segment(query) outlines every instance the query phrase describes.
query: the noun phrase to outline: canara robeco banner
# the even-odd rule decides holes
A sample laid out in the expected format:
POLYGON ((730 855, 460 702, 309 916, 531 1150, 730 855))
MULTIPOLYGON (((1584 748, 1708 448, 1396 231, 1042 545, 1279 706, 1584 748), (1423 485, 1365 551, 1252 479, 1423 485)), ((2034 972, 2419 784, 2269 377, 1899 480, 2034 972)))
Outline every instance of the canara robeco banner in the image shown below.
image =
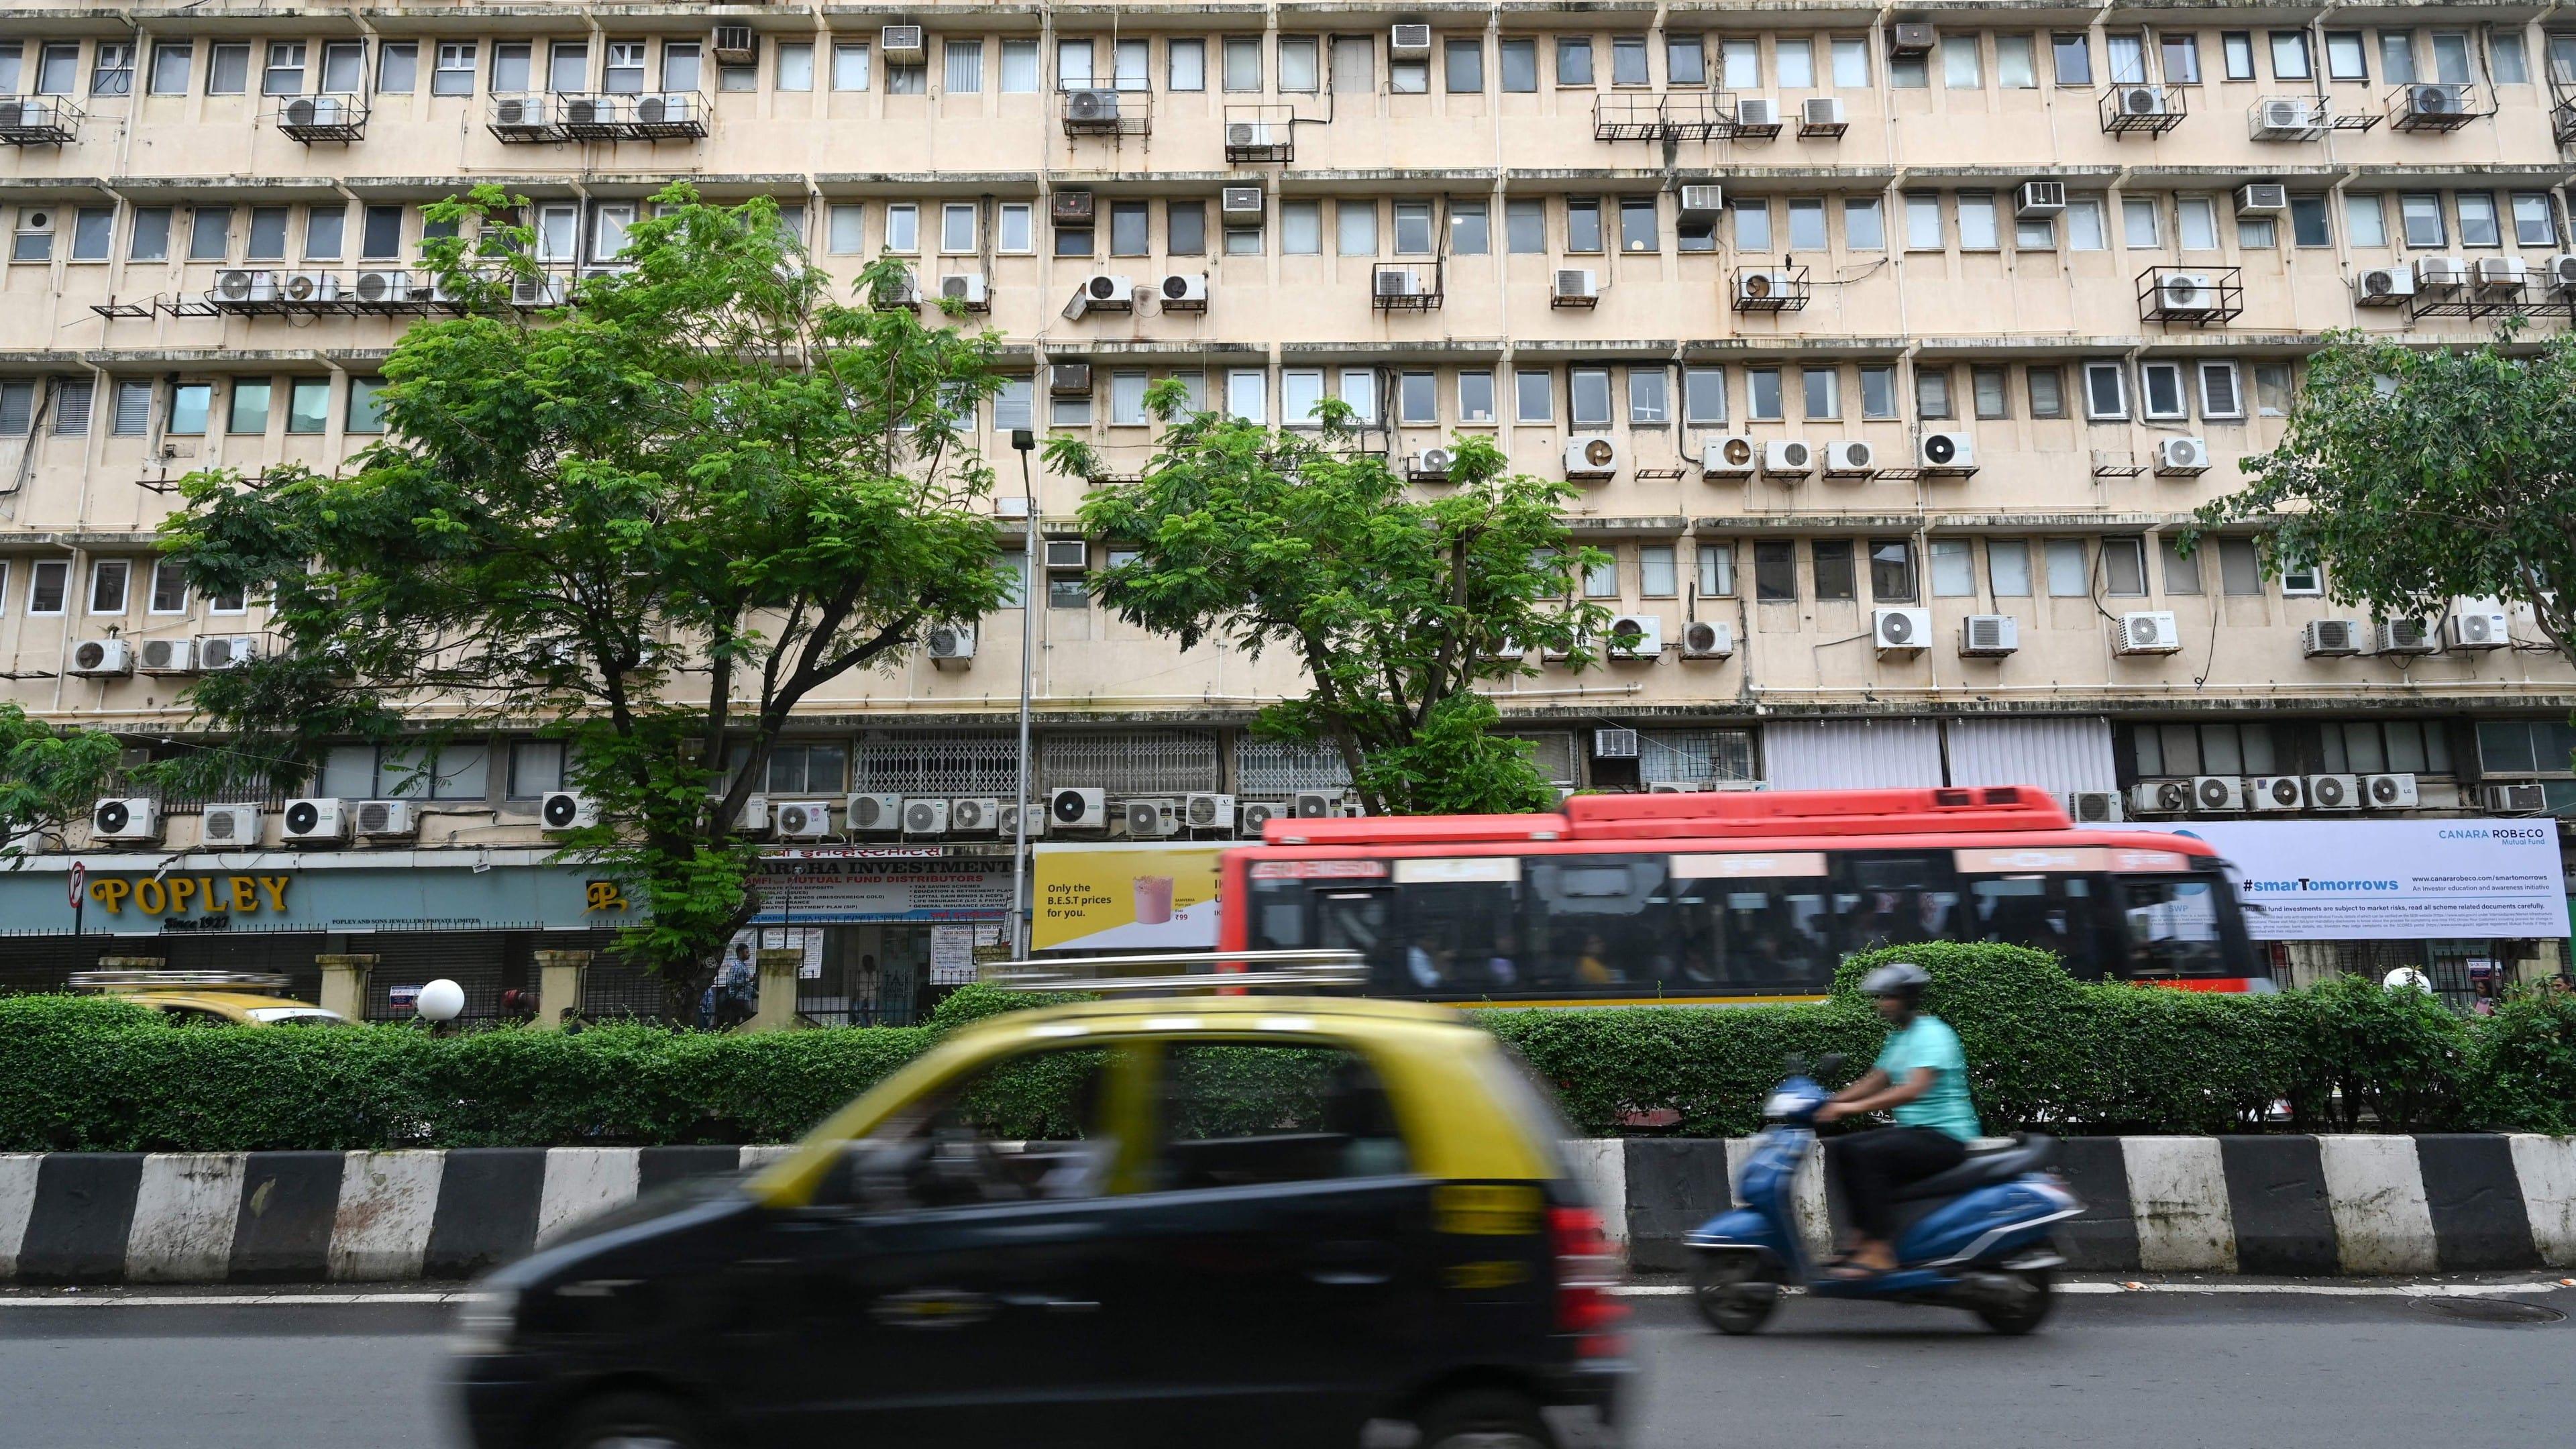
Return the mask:
POLYGON ((2551 939, 2569 935, 2568 898, 2554 819, 2480 819, 2237 821, 2134 826, 2204 839, 2231 863, 2252 938, 2265 940, 2319 940, 2500 938, 2551 939))
POLYGON ((1036 883, 1031 941, 1034 949, 1133 950, 1207 950, 1216 946, 1220 860, 1226 844, 1088 844, 1038 845, 1033 851, 1036 883))

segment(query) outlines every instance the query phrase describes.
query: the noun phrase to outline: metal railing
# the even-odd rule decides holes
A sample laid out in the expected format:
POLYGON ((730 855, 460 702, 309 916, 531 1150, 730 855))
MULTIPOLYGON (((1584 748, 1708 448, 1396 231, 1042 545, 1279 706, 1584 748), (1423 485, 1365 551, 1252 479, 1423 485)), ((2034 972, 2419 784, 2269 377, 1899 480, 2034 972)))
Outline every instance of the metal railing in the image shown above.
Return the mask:
POLYGON ((1352 950, 1302 949, 1156 953, 1061 959, 1029 959, 992 963, 978 969, 980 979, 1008 990, 1037 992, 1075 990, 1106 994, 1166 995, 1192 991, 1236 991, 1282 988, 1309 990, 1364 985, 1369 977, 1363 954, 1352 950), (1113 967, 1184 968, 1177 972, 1152 975, 1114 975, 1113 967))

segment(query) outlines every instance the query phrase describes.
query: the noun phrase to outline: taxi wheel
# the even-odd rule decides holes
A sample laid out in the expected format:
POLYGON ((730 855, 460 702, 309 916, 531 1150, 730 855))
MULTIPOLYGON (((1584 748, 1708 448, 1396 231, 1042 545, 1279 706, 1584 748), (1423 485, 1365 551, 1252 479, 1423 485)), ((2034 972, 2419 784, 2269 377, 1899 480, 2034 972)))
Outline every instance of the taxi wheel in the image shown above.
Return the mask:
POLYGON ((1534 1405, 1522 1395, 1505 1390, 1480 1390, 1456 1394, 1435 1402, 1421 1418, 1420 1449, 1554 1449, 1554 1441, 1534 1405))
POLYGON ((602 1396, 578 1407, 570 1417, 564 1432, 554 1441, 558 1449, 699 1449, 704 1442, 687 1410, 677 1401, 651 1393, 616 1393, 602 1396))

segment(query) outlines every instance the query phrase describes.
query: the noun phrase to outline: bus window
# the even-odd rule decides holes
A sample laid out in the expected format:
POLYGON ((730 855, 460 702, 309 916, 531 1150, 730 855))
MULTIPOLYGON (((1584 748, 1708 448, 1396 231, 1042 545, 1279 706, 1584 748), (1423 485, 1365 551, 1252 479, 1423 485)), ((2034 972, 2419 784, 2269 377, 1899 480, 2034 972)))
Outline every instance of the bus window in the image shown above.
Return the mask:
POLYGON ((1960 899, 1956 875, 1946 852, 1939 855, 1855 855, 1844 858, 1843 885, 1834 898, 1840 950, 1846 954, 1886 946, 1955 938, 1959 931, 1960 899))
POLYGON ((2123 976, 2144 980, 2184 976, 2225 976, 2237 974, 2228 967, 2220 920, 2220 906, 2214 884, 2208 880, 2122 881, 2124 943, 2123 976))
POLYGON ((1526 862, 1527 894, 1521 945, 1526 956, 1527 984, 1534 987, 1593 989, 1671 979, 1675 968, 1670 899, 1664 892, 1665 864, 1660 856, 1553 856, 1531 858, 1526 862))
POLYGON ((2103 975, 2100 952, 2095 941, 2095 911, 2099 896, 2096 880, 2082 875, 2036 874, 1972 879, 1958 939, 2020 945, 2056 954, 2071 974, 2085 980, 2103 975))
POLYGON ((1682 987, 1817 991, 1829 987, 1839 954, 1830 940, 1830 902, 1822 879, 1733 878, 1680 881, 1680 958, 1673 984, 1682 987))
POLYGON ((1511 881, 1406 884, 1401 890, 1406 981, 1401 989, 1414 993, 1483 995, 1518 990, 1526 985, 1516 925, 1520 912, 1520 887, 1511 881))
POLYGON ((1252 947, 1258 949, 1301 949, 1312 945, 1308 935, 1309 888, 1303 880, 1263 880, 1250 882, 1252 947))

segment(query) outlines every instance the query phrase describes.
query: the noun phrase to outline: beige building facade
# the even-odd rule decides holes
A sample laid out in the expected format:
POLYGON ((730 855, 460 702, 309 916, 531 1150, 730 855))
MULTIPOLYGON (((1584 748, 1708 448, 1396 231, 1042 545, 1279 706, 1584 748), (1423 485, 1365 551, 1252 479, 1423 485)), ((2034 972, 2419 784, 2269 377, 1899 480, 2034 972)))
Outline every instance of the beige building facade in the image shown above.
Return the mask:
MULTIPOLYGON (((1525 472, 1576 481, 1575 528, 1616 560, 1584 585, 1628 620, 1613 662, 1576 676, 1546 662, 1496 696, 1565 786, 2044 783, 2100 819, 2356 809, 2496 815, 2576 807, 2566 722, 2576 684, 2525 617, 2473 600, 2442 619, 2388 627, 2328 603, 2314 571, 2263 577, 2247 537, 2181 556, 2173 532, 2278 438, 2307 354, 2331 328, 2433 344, 2480 339, 2515 312, 2545 335, 2571 322, 2576 26, 2541 4, 2151 5, 1218 4, 13 8, 0 28, 0 221, 0 639, 9 696, 45 716, 131 731, 139 749, 186 731, 188 673, 269 645, 255 606, 192 597, 150 552, 175 479, 198 467, 331 466, 372 435, 374 370, 403 330, 442 308, 413 261, 426 204, 484 182, 527 195, 545 259, 566 277, 610 265, 645 198, 679 178, 711 198, 775 197, 821 266, 844 277, 881 252, 906 257, 924 293, 965 298, 1024 370, 976 423, 1004 482, 996 546, 1020 546, 1012 427, 1078 431, 1121 468, 1149 455, 1143 389, 1177 375, 1209 406, 1292 427, 1325 395, 1348 401, 1428 491, 1456 434, 1490 435, 1525 472)), ((1186 656, 1105 614, 1085 583, 1118 549, 1072 526, 1084 480, 1037 478, 1040 786, 1102 790, 1114 836, 1132 799, 1278 801, 1339 786, 1329 762, 1247 741, 1241 723, 1297 680, 1211 645, 1186 656)), ((945 653, 840 682, 772 772, 772 799, 831 802, 815 844, 860 839, 848 795, 1008 797, 1021 629, 1008 614, 945 653)), ((408 833, 351 849, 537 845, 554 746, 500 738, 418 797, 408 833)), ((403 761, 354 750, 262 806, 262 841, 281 845, 287 798, 380 799, 404 788, 403 761)), ((156 848, 200 845, 205 802, 163 801, 156 848)))

